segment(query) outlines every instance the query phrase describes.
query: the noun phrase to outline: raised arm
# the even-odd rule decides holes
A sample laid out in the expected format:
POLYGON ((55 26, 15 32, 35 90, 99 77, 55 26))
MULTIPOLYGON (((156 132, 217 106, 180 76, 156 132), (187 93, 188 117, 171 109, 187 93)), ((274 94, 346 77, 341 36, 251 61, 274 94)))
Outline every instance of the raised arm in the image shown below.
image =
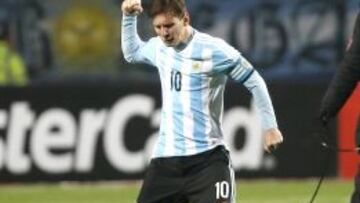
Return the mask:
POLYGON ((122 26, 121 45, 125 60, 130 63, 141 62, 146 62, 145 57, 141 53, 141 48, 146 44, 140 38, 137 32, 137 15, 142 14, 143 9, 139 1, 133 0, 125 0, 122 4, 122 10, 123 14, 122 21, 122 26))

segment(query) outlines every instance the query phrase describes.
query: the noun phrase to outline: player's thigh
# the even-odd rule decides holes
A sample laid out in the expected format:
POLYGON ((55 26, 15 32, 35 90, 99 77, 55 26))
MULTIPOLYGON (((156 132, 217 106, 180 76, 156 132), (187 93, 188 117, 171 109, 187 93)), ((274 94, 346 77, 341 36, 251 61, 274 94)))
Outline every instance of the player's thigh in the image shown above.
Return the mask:
POLYGON ((193 176, 187 184, 187 195, 191 203, 233 203, 235 194, 234 173, 230 165, 228 160, 220 160, 216 160, 211 162, 211 164, 193 176))
POLYGON ((181 173, 175 169, 177 168, 161 161, 156 160, 151 162, 147 170, 137 202, 140 203, 165 203, 174 202, 184 203, 182 194, 180 189, 182 185, 181 178, 179 177, 181 173))

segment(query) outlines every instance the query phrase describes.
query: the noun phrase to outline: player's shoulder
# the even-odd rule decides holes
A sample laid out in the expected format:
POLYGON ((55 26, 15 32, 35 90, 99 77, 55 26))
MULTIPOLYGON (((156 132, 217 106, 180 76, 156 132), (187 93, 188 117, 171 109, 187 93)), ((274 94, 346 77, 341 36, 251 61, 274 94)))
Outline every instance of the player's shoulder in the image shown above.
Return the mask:
POLYGON ((162 44, 161 43, 161 41, 160 37, 156 36, 158 37, 151 37, 148 41, 149 44, 158 45, 162 44))
POLYGON ((229 45, 225 42, 226 41, 218 37, 213 36, 209 34, 197 31, 196 34, 198 41, 206 45, 210 45, 216 47, 218 46, 216 45, 222 45, 226 44, 229 45))
POLYGON ((143 47, 147 47, 144 49, 150 52, 154 52, 152 51, 157 50, 163 46, 163 44, 160 38, 158 37, 151 37, 151 38, 147 40, 145 46, 143 47))
POLYGON ((232 58, 237 57, 240 53, 232 46, 224 40, 224 39, 207 34, 208 33, 197 32, 197 38, 198 42, 206 46, 207 47, 211 47, 212 51, 216 53, 227 56, 228 58, 232 58))

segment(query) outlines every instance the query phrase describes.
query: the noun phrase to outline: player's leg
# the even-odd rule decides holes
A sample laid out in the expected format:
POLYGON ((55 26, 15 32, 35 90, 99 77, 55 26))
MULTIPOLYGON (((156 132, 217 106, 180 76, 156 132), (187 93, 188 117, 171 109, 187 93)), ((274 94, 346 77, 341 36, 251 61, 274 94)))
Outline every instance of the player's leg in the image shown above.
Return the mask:
POLYGON ((190 203, 234 203, 235 195, 234 174, 232 169, 230 165, 230 161, 226 151, 222 147, 221 149, 217 149, 212 153, 210 157, 204 157, 204 163, 200 163, 198 166, 193 168, 191 172, 194 175, 187 176, 187 183, 185 188, 187 188, 186 193, 190 203))
POLYGON ((151 162, 147 170, 137 202, 140 203, 167 203, 171 202, 176 203, 187 203, 181 193, 181 189, 183 184, 181 176, 182 172, 177 163, 173 163, 171 160, 165 159, 155 159, 151 161, 151 162))

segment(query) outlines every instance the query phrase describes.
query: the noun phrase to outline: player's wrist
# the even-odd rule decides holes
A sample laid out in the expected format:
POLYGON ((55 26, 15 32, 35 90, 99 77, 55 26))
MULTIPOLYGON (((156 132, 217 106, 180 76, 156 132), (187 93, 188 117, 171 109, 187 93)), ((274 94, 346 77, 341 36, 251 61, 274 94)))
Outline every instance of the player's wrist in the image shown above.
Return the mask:
POLYGON ((140 13, 140 11, 123 11, 123 15, 126 16, 134 16, 135 17, 139 15, 140 13))
POLYGON ((122 24, 129 24, 129 23, 131 24, 136 23, 137 19, 137 16, 133 15, 127 15, 123 14, 122 17, 122 24))
POLYGON ((270 124, 264 124, 262 128, 262 132, 265 133, 279 130, 278 127, 277 123, 274 123, 270 124))

